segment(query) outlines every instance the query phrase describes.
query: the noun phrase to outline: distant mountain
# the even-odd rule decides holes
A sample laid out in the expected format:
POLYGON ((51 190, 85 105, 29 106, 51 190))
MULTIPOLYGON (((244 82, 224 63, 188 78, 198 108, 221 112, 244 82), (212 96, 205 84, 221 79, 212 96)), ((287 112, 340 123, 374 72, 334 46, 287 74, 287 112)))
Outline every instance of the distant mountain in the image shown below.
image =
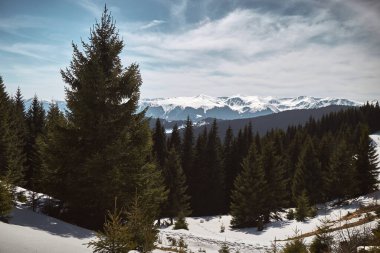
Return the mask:
MULTIPOLYGON (((219 136, 223 139, 226 131, 229 126, 231 127, 235 136, 237 135, 239 130, 244 128, 249 122, 252 124, 253 132, 263 135, 272 129, 280 129, 285 130, 290 126, 304 125, 311 117, 317 120, 323 116, 333 112, 337 112, 351 107, 348 106, 332 105, 321 108, 309 109, 292 110, 251 118, 228 120, 217 120, 219 136)), ((197 136, 202 133, 205 127, 209 128, 214 119, 212 118, 208 118, 201 121, 196 122, 193 124, 194 130, 194 135, 197 136)), ((162 124, 169 135, 174 125, 177 124, 181 132, 184 128, 186 123, 184 120, 174 121, 169 121, 161 119, 162 124)), ((156 119, 150 119, 150 127, 154 129, 156 119)))
MULTIPOLYGON (((51 101, 41 100, 43 105, 44 110, 47 112, 49 109, 50 104, 53 102, 53 103, 57 103, 58 107, 61 110, 59 111, 65 112, 66 108, 67 110, 66 102, 64 101, 51 101)), ((33 99, 34 98, 32 98, 24 100, 26 111, 31 106, 33 99)))
MULTIPOLYGON (((333 105, 348 106, 361 106, 363 103, 346 99, 334 98, 319 98, 304 96, 293 98, 279 98, 267 97, 247 96, 213 97, 205 95, 201 95, 193 97, 180 97, 166 98, 140 99, 138 107, 138 112, 148 107, 146 117, 161 118, 169 121, 184 120, 189 116, 192 121, 196 122, 200 122, 208 118, 215 118, 224 120, 243 119, 267 115, 284 111, 306 109, 314 109, 321 108, 333 105)), ((67 109, 65 101, 53 101, 57 103, 61 111, 65 111, 67 109)), ((29 108, 33 100, 28 98, 25 102, 26 108, 29 108)), ((42 101, 45 110, 48 110, 50 101, 42 101)))
POLYGON ((200 95, 193 97, 179 97, 167 98, 141 99, 139 105, 139 110, 142 110, 148 106, 147 117, 160 118, 170 121, 177 120, 184 120, 189 116, 191 120, 196 122, 201 121, 207 118, 214 118, 226 120, 250 118, 291 110, 314 109, 335 105, 346 106, 359 106, 363 103, 346 99, 334 98, 319 98, 304 96, 293 98, 279 98, 267 97, 247 96, 213 97, 205 95, 200 95))

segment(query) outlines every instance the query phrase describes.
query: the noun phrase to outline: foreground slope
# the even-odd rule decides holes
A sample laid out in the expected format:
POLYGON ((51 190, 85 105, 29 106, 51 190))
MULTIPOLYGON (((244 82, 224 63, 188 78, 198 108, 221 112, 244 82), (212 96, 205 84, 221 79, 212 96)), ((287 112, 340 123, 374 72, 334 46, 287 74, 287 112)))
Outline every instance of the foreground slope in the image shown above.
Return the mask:
MULTIPOLYGON (((380 190, 349 201, 339 206, 333 205, 333 202, 318 206, 318 212, 317 216, 305 222, 299 222, 292 220, 273 221, 265 226, 264 231, 258 232, 256 228, 251 228, 235 230, 230 228, 231 216, 196 217, 188 218, 189 230, 173 230, 172 226, 159 229, 159 247, 166 248, 171 245, 170 238, 178 239, 182 237, 194 253, 203 248, 208 253, 217 253, 222 244, 226 244, 232 249, 237 250, 241 253, 247 253, 264 252, 276 240, 279 245, 283 245, 287 239, 294 237, 297 230, 299 235, 303 235, 306 242, 310 242, 317 228, 327 220, 336 235, 345 227, 352 229, 365 227, 370 228, 376 226, 378 219, 374 215, 374 210, 380 210, 380 190), (367 218, 372 215, 372 220, 367 218), (221 232, 223 226, 225 231, 221 232)), ((41 253, 70 252, 84 253, 93 252, 84 245, 94 238, 94 232, 78 227, 45 215, 33 212, 27 208, 20 205, 11 212, 13 217, 8 224, 0 222, 0 252, 13 253, 36 252, 41 253)), ((376 150, 380 157, 380 132, 370 136, 376 146, 376 150)), ((165 252, 156 249, 154 253, 165 252)))
POLYGON ((53 252, 60 253, 65 253, 69 252, 78 253, 88 253, 92 251, 86 247, 85 243, 88 243, 94 235, 92 231, 72 225, 62 221, 42 214, 36 213, 23 206, 19 206, 13 209, 12 214, 9 224, 0 222, 0 252, 13 253, 32 253, 30 252, 45 253, 53 252))

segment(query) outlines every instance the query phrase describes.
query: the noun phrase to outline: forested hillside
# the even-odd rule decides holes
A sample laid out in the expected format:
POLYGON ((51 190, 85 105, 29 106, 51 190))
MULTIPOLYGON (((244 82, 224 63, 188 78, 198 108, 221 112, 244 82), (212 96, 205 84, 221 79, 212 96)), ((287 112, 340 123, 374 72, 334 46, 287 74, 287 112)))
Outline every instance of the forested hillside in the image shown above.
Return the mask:
POLYGON ((137 249, 143 252, 152 251, 158 233, 155 221, 167 216, 176 229, 187 229, 186 216, 200 216, 226 214, 232 214, 231 225, 235 228, 254 227, 261 231, 271 219, 280 218, 278 213, 288 207, 296 206, 295 212, 288 214, 301 222, 316 214, 315 204, 337 199, 339 201, 373 192, 377 189, 378 177, 377 155, 369 138, 370 134, 380 130, 380 108, 378 102, 327 114, 318 119, 310 118, 306 124, 290 126, 285 130, 275 128, 260 136, 249 122, 235 134, 230 126, 221 140, 219 127, 216 120, 199 134, 194 133, 192 121, 188 119, 181 134, 176 124, 168 137, 159 119, 152 131, 144 112, 137 112, 138 103, 142 81, 138 64, 133 64, 123 68, 119 55, 125 46, 106 7, 100 20, 91 31, 89 42, 82 42, 82 48, 73 43, 73 58, 68 68, 60 71, 66 86, 66 98, 68 110, 64 115, 53 102, 46 114, 37 96, 33 100, 31 107, 26 110, 20 88, 14 97, 7 94, 4 82, 0 79, 0 192, 0 217, 6 217, 16 196, 15 186, 23 186, 34 192, 42 192, 53 198, 41 203, 37 194, 30 194, 28 202, 33 210, 39 210, 69 222, 93 229, 103 229, 98 241, 90 243, 95 249, 102 248, 109 238, 123 242, 126 249, 137 249))

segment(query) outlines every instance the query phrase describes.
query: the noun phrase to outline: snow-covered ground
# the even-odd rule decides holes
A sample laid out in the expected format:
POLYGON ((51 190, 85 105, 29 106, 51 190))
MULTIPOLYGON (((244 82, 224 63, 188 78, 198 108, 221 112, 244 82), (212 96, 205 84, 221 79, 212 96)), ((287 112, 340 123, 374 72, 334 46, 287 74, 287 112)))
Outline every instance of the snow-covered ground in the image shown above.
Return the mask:
MULTIPOLYGON (((380 191, 349 201, 346 205, 335 207, 330 203, 318 206, 319 211, 317 216, 304 222, 298 222, 294 220, 288 220, 284 217, 283 221, 274 221, 267 225, 263 231, 259 232, 256 228, 238 229, 230 229, 231 216, 219 216, 195 218, 187 218, 189 230, 173 230, 172 226, 160 230, 160 239, 163 245, 170 245, 169 237, 178 239, 181 237, 185 240, 191 250, 197 253, 199 249, 204 249, 210 253, 218 252, 222 244, 227 244, 232 250, 239 250, 240 253, 257 252, 264 252, 276 239, 280 245, 285 243, 283 240, 299 235, 315 231, 325 220, 330 220, 329 225, 336 224, 331 227, 339 227, 357 221, 363 217, 363 215, 359 218, 355 218, 347 221, 341 220, 346 215, 355 211, 360 207, 376 204, 380 197, 380 191), (221 232, 222 224, 225 228, 225 232, 221 232)), ((310 242, 313 237, 305 238, 305 242, 310 242)), ((369 226, 374 226, 374 224, 366 224, 369 226)))
POLYGON ((94 237, 94 232, 75 226, 54 218, 42 214, 36 213, 25 207, 19 206, 13 209, 9 223, 0 222, 0 253, 11 253, 65 253, 69 252, 76 253, 89 253, 93 251, 87 248, 86 244, 94 237))
MULTIPOLYGON (((330 203, 318 206, 318 215, 305 222, 290 221, 285 218, 281 221, 274 221, 266 225, 264 231, 259 232, 254 228, 234 230, 230 228, 231 217, 226 215, 209 217, 187 218, 190 230, 174 230, 170 227, 160 229, 159 236, 160 246, 165 247, 170 246, 170 237, 178 239, 182 237, 194 253, 203 248, 208 253, 216 253, 223 243, 227 244, 231 249, 237 250, 241 253, 265 252, 274 240, 282 240, 292 238, 298 230, 298 235, 315 231, 324 220, 329 220, 332 227, 340 227, 346 224, 356 222, 365 217, 365 213, 348 220, 341 219, 361 207, 377 204, 380 198, 380 191, 375 192, 349 201, 345 205, 334 206, 330 203), (226 231, 221 232, 222 225, 226 231)), ((28 208, 20 204, 12 212, 13 217, 8 224, 0 222, 0 253, 59 253, 63 252, 82 253, 93 252, 85 245, 94 238, 94 232, 67 223, 45 215, 33 212, 28 208)), ((376 146, 380 158, 380 132, 370 136, 376 146)), ((377 221, 373 221, 361 226, 374 226, 377 221)), ((161 253, 165 251, 155 249, 154 253, 161 253)), ((308 237, 305 242, 309 242, 312 238, 308 237)), ((286 242, 278 242, 282 244, 286 242)))

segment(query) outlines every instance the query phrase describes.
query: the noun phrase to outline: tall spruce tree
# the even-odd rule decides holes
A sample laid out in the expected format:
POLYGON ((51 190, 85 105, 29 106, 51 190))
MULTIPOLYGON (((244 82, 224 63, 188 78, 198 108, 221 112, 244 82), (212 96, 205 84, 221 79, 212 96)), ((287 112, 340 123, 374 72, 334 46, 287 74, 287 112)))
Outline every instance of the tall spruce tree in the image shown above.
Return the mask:
POLYGON ((9 214, 11 211, 13 206, 12 197, 9 184, 8 184, 4 181, 0 181, 0 219, 3 218, 7 219, 9 214))
POLYGON ((5 90, 5 86, 3 82, 1 75, 0 77, 0 179, 5 177, 7 173, 8 165, 8 161, 7 150, 8 144, 7 133, 9 130, 8 120, 9 116, 9 112, 11 104, 10 99, 6 91, 5 90))
POLYGON ((119 57, 124 45, 118 34, 115 24, 106 7, 100 20, 96 23, 90 33, 89 42, 82 42, 83 52, 80 51, 77 45, 73 44, 73 59, 69 67, 61 71, 63 79, 67 85, 66 94, 68 123, 61 133, 64 138, 60 138, 63 151, 53 154, 49 159, 61 171, 57 174, 66 174, 67 191, 64 195, 68 212, 77 222, 90 227, 99 227, 103 223, 105 211, 112 208, 115 195, 124 204, 128 206, 132 201, 133 192, 137 191, 141 196, 142 206, 150 212, 149 218, 152 223, 157 214, 158 206, 165 197, 164 189, 162 185, 163 181, 150 158, 152 145, 150 132, 147 120, 144 116, 146 111, 136 113, 139 96, 139 89, 142 82, 138 65, 133 63, 128 68, 123 68, 119 57))
POLYGON ((205 174, 209 190, 206 192, 204 192, 206 200, 208 195, 207 209, 210 214, 220 214, 226 212, 224 204, 225 188, 225 175, 222 164, 221 155, 221 143, 218 134, 218 128, 216 118, 213 122, 209 132, 206 149, 206 168, 205 174))
POLYGON ((208 135, 207 128, 203 128, 203 133, 199 134, 197 138, 196 143, 194 150, 194 159, 192 171, 192 181, 190 181, 189 187, 191 187, 190 196, 191 194, 191 206, 193 210, 193 214, 198 216, 207 214, 207 206, 208 198, 206 198, 204 194, 208 189, 209 185, 208 184, 207 177, 205 174, 207 170, 206 168, 207 152, 207 141, 208 135))
POLYGON ((232 128, 231 129, 230 125, 226 131, 225 138, 223 144, 223 153, 222 151, 223 157, 223 169, 225 173, 225 188, 226 186, 225 193, 225 209, 229 208, 230 204, 230 197, 233 186, 234 179, 236 178, 236 165, 232 162, 234 162, 233 154, 233 144, 234 138, 232 128))
POLYGON ((265 179, 267 183, 267 191, 266 193, 268 200, 265 204, 265 222, 269 222, 270 212, 277 216, 277 212, 282 210, 282 209, 287 203, 286 182, 285 177, 284 160, 280 155, 282 154, 276 152, 274 142, 270 140, 263 145, 262 152, 259 158, 259 165, 261 169, 265 174, 265 179))
POLYGON ((378 168, 377 155, 373 145, 369 137, 369 131, 366 125, 361 124, 358 126, 359 132, 359 142, 357 146, 356 152, 357 154, 355 163, 356 175, 358 182, 358 186, 359 194, 365 194, 377 189, 377 182, 378 168))
POLYGON ((41 171, 42 163, 39 151, 37 145, 37 139, 41 137, 44 133, 45 119, 45 112, 43 108, 42 103, 38 101, 38 97, 34 96, 32 103, 26 114, 26 120, 27 132, 26 145, 25 149, 26 151, 25 174, 26 188, 34 191, 38 190, 39 179, 41 178, 41 171))
POLYGON ((25 176, 26 188, 32 191, 30 201, 33 211, 35 211, 38 203, 38 198, 36 192, 42 190, 42 161, 41 155, 38 148, 38 139, 41 138, 44 133, 45 121, 45 112, 43 108, 42 102, 38 102, 38 97, 35 95, 32 101, 32 103, 26 114, 26 124, 27 130, 25 150, 26 157, 25 166, 25 176))
POLYGON ((153 133, 153 152, 156 159, 161 170, 164 170, 165 164, 165 162, 167 158, 167 143, 165 129, 161 124, 161 122, 159 118, 156 120, 156 124, 153 133))
POLYGON ((188 187, 187 187, 185 175, 182 169, 179 155, 177 153, 173 147, 169 152, 166 168, 168 175, 166 175, 168 189, 169 191, 167 205, 168 214, 171 219, 172 224, 172 218, 182 216, 187 216, 191 214, 190 205, 190 198, 186 192, 188 187))
POLYGON ((175 124, 172 129, 172 132, 169 138, 168 139, 168 150, 172 149, 173 148, 178 152, 180 153, 181 149, 181 138, 179 133, 178 126, 179 125, 175 124))
POLYGON ((244 160, 242 165, 243 169, 236 179, 234 185, 234 190, 232 191, 230 212, 232 216, 231 226, 236 227, 249 227, 256 226, 261 229, 264 221, 265 207, 265 202, 269 201, 266 197, 267 187, 266 189, 265 173, 262 169, 262 167, 258 165, 258 157, 255 145, 252 145, 247 156, 244 160))
POLYGON ((12 101, 9 112, 8 123, 8 130, 6 133, 6 138, 8 143, 7 150, 7 174, 6 176, 11 184, 16 185, 22 185, 26 182, 22 179, 24 179, 25 167, 24 165, 26 160, 25 149, 26 128, 25 115, 25 108, 23 98, 20 90, 18 87, 15 97, 10 101, 12 101))
POLYGON ((313 204, 317 203, 321 198, 321 192, 315 191, 321 184, 320 162, 319 162, 313 142, 309 135, 304 142, 304 149, 300 154, 296 166, 296 170, 292 182, 292 190, 293 200, 296 201, 302 192, 305 191, 311 202, 313 204))
POLYGON ((331 197, 332 195, 336 198, 343 199, 353 196, 357 191, 357 182, 355 182, 355 172, 353 156, 352 151, 350 151, 346 142, 343 138, 331 156, 329 166, 329 187, 327 192, 331 197))
POLYGON ((183 135, 182 156, 182 166, 186 176, 187 177, 190 182, 191 180, 190 175, 193 161, 194 151, 193 152, 194 144, 194 138, 192 122, 188 116, 186 123, 183 135))

